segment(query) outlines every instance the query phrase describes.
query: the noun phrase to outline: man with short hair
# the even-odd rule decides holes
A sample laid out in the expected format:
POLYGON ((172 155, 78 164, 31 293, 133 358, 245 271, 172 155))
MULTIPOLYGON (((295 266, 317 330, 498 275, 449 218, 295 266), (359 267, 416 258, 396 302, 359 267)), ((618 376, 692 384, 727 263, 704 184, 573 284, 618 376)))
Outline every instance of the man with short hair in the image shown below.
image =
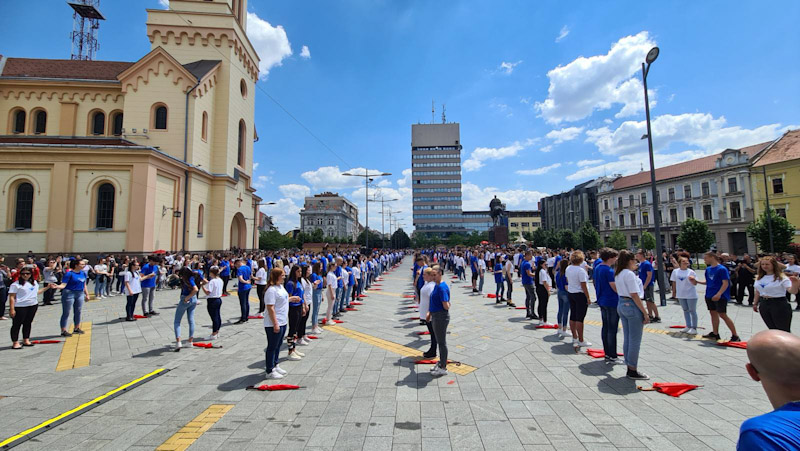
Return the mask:
POLYGON ((800 373, 800 338, 787 332, 776 330, 766 330, 755 335, 748 341, 747 354, 750 362, 746 364, 747 371, 753 380, 761 382, 762 387, 775 410, 766 414, 746 420, 741 426, 739 440, 737 446, 737 450, 779 450, 800 449, 800 373))
POLYGON ((539 318, 535 313, 535 305, 536 299, 534 283, 534 275, 531 263, 533 255, 529 249, 525 253, 520 265, 521 281, 525 291, 526 319, 540 320, 539 318))
POLYGON ((638 275, 643 284, 645 296, 644 297, 651 323, 660 323, 661 319, 654 298, 654 277, 655 273, 651 263, 645 259, 644 251, 641 248, 636 254, 636 259, 639 263, 638 275))
POLYGON ((143 316, 148 317, 152 315, 158 315, 158 313, 154 311, 153 301, 157 278, 159 274, 158 257, 154 255, 150 255, 148 258, 148 263, 141 267, 140 273, 140 277, 142 293, 142 304, 143 316))

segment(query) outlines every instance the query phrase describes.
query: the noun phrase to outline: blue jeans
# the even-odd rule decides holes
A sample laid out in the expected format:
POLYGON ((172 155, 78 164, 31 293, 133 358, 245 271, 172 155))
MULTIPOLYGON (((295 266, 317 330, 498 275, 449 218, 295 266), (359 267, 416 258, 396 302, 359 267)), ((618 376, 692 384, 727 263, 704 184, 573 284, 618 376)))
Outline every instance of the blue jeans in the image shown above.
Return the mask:
POLYGON ((62 314, 60 322, 61 329, 66 329, 69 317, 70 308, 73 310, 73 318, 75 327, 78 328, 81 321, 81 313, 83 305, 85 301, 85 293, 81 290, 70 290, 64 289, 62 293, 62 314))
POLYGON ((195 296, 187 303, 181 299, 178 304, 176 309, 174 323, 174 330, 176 338, 180 338, 181 332, 181 323, 184 313, 186 313, 189 324, 189 338, 193 338, 194 334, 195 326, 194 312, 197 304, 197 297, 195 296))
POLYGON ((97 274, 95 281, 94 292, 96 299, 100 296, 105 295, 105 284, 106 284, 105 280, 101 281, 100 280, 101 276, 97 274))
POLYGON ((344 287, 337 287, 336 292, 336 298, 334 306, 334 314, 338 313, 341 309, 343 309, 342 299, 344 295, 345 290, 344 287))
POLYGON ((605 356, 611 358, 617 358, 617 335, 619 324, 619 316, 617 312, 617 307, 601 306, 601 311, 602 323, 601 334, 605 356))
POLYGON ((239 300, 241 312, 241 317, 240 321, 247 321, 249 316, 250 311, 249 298, 250 288, 245 290, 239 290, 238 293, 239 300))
POLYGON ((478 289, 482 294, 484 281, 484 276, 482 275, 480 275, 479 278, 479 285, 478 289))
POLYGON ((697 305, 697 299, 691 299, 679 298, 680 304, 683 310, 686 324, 686 327, 691 328, 697 328, 698 321, 698 317, 696 309, 697 305))
POLYGON ((207 309, 210 317, 212 321, 212 332, 217 333, 221 327, 221 317, 220 313, 222 302, 221 298, 207 298, 207 309))
POLYGON ((619 315, 622 323, 624 340, 623 351, 625 363, 630 367, 637 368, 640 348, 644 324, 643 325, 644 316, 633 300, 629 298, 621 297, 617 309, 619 315))
POLYGON ((562 328, 566 328, 569 323, 569 317, 570 305, 567 291, 559 289, 557 292, 558 305, 557 322, 562 328))
POLYGON ((322 300, 322 295, 323 291, 320 287, 320 289, 314 289, 312 296, 312 315, 311 313, 312 328, 318 326, 318 315, 320 307, 322 300))
POLYGON ((278 363, 279 351, 288 326, 282 325, 278 333, 274 332, 272 327, 265 327, 265 330, 268 343, 265 353, 266 373, 270 374, 278 363))
POLYGON ((344 289, 343 304, 343 308, 347 308, 350 307, 349 302, 350 304, 350 299, 352 294, 352 290, 354 289, 353 285, 349 285, 344 289))

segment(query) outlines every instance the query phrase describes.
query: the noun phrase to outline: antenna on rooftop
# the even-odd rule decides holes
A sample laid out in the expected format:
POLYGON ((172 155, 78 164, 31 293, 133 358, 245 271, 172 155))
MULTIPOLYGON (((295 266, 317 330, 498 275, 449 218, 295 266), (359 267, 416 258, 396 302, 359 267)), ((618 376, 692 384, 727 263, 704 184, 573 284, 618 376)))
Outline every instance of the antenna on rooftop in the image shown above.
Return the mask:
POLYGON ((643 167, 643 163, 641 161, 640 164, 640 172, 643 172, 644 171, 643 167))
POLYGON ((93 60, 96 52, 99 48, 97 37, 99 26, 99 21, 105 19, 98 9, 100 0, 77 0, 73 2, 67 2, 70 7, 74 10, 73 17, 73 30, 70 34, 72 45, 71 60, 93 60))
POLYGON ((435 103, 433 99, 432 100, 432 109, 431 124, 435 123, 434 122, 435 108, 435 103))
POLYGON ((442 123, 445 124, 446 124, 446 106, 447 105, 443 104, 442 111, 442 123))

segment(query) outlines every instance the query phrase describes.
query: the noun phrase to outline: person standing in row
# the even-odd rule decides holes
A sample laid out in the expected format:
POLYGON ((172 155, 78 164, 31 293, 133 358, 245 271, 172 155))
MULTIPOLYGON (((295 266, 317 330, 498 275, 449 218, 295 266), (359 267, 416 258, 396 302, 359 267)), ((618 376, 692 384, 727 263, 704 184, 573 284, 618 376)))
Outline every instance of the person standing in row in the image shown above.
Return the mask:
POLYGON ((328 297, 328 301, 326 319, 326 324, 331 325, 333 320, 333 314, 337 300, 337 293, 339 289, 337 286, 338 280, 336 273, 336 264, 332 262, 328 265, 328 272, 326 276, 326 280, 328 297))
POLYGON ((516 307, 512 300, 513 284, 513 276, 515 267, 512 261, 512 256, 507 253, 503 267, 503 276, 505 280, 506 284, 506 295, 507 305, 510 307, 516 307))
POLYGON ((106 298, 105 293, 105 285, 107 280, 108 274, 108 267, 106 263, 106 258, 101 257, 98 262, 93 268, 95 276, 95 282, 94 291, 95 299, 102 299, 106 298))
POLYGON ((248 322, 250 309, 249 302, 249 296, 251 289, 251 285, 252 271, 250 267, 243 259, 236 260, 236 274, 238 282, 237 291, 240 305, 241 317, 235 324, 242 324, 248 322))
MULTIPOLYGON (((797 264, 797 257, 793 254, 785 254, 784 259, 785 264, 784 273, 788 276, 800 276, 800 265, 797 264)), ((798 303, 794 310, 800 310, 800 297, 795 293, 795 301, 798 303)), ((790 293, 787 293, 787 299, 791 304, 792 299, 790 293)))
POLYGON ((501 260, 498 253, 498 257, 494 260, 493 265, 493 270, 494 278, 496 285, 496 292, 495 294, 496 304, 501 304, 504 300, 504 292, 503 267, 501 260))
POLYGON ((755 293, 753 305, 753 310, 759 313, 769 329, 776 329, 791 333, 792 308, 787 298, 788 294, 797 294, 800 284, 800 280, 794 275, 788 277, 783 273, 781 265, 774 256, 765 256, 758 261, 758 272, 755 283, 755 293))
POLYGON ((613 267, 616 263, 619 254, 616 250, 609 248, 602 248, 599 253, 600 264, 594 269, 593 274, 597 303, 600 307, 602 322, 601 334, 604 350, 606 363, 618 363, 617 344, 617 336, 620 318, 618 312, 619 297, 615 281, 615 273, 613 267))
POLYGON ((585 262, 583 252, 579 250, 575 250, 570 257, 570 264, 565 271, 565 275, 567 280, 567 288, 570 305, 570 326, 573 337, 573 346, 577 347, 587 347, 592 344, 584 339, 584 319, 591 301, 588 289, 588 275, 586 271, 582 266, 585 262))
POLYGON ((292 298, 289 302, 288 319, 288 327, 287 342, 289 354, 288 360, 301 360, 304 355, 296 349, 296 342, 298 333, 298 329, 303 313, 303 290, 300 280, 300 266, 293 266, 290 270, 288 279, 283 286, 292 298))
POLYGON ((299 323, 296 344, 301 345, 308 345, 312 342, 306 337, 306 330, 308 319, 310 315, 313 299, 313 285, 310 279, 311 269, 312 268, 305 263, 300 264, 301 272, 300 282, 303 290, 303 295, 302 316, 299 323))
POLYGON ((562 258, 559 262, 555 277, 557 290, 558 307, 557 320, 559 327, 557 334, 560 338, 565 338, 571 335, 567 332, 569 321, 570 303, 567 288, 567 281, 565 272, 569 264, 568 260, 562 258))
POLYGON ((9 312, 12 319, 12 326, 10 332, 10 336, 12 343, 12 349, 20 349, 24 346, 26 347, 35 346, 30 341, 30 337, 32 326, 32 322, 38 309, 38 303, 37 296, 44 291, 53 286, 52 284, 40 288, 37 281, 32 278, 32 270, 28 268, 23 268, 20 272, 17 281, 13 282, 9 288, 9 312), (23 343, 19 344, 19 334, 20 328, 22 329, 23 343))
POLYGON ((229 258, 227 256, 223 256, 219 263, 220 273, 220 277, 223 283, 223 291, 222 296, 228 296, 227 287, 230 278, 231 270, 231 266, 229 258))
POLYGON ((287 328, 290 297, 284 286, 285 274, 282 268, 274 268, 270 271, 267 291, 265 296, 266 312, 264 324, 267 341, 267 347, 265 352, 266 374, 267 379, 281 379, 288 373, 278 366, 279 351, 287 328))
POLYGON ((730 299, 730 282, 728 270, 720 264, 720 260, 716 253, 712 252, 707 252, 704 256, 704 260, 707 266, 705 270, 705 281, 699 281, 694 278, 690 278, 693 284, 697 283, 706 285, 705 299, 707 307, 711 316, 712 326, 713 330, 702 337, 709 339, 720 340, 719 329, 720 318, 722 319, 731 331, 732 335, 730 340, 736 342, 741 341, 739 337, 732 319, 727 314, 727 304, 730 299))
POLYGON ((736 304, 743 305, 745 290, 747 290, 748 296, 747 304, 752 306, 754 297, 754 285, 756 270, 751 261, 751 258, 748 254, 744 254, 741 260, 737 262, 736 270, 737 288, 735 291, 728 290, 735 296, 736 304))
POLYGON ((448 350, 446 342, 446 337, 447 329, 450 319, 449 310, 451 306, 450 301, 450 292, 449 287, 446 283, 442 281, 443 271, 442 267, 437 265, 433 269, 435 286, 431 293, 429 310, 426 316, 426 321, 432 321, 433 332, 431 335, 436 337, 439 353, 439 359, 438 364, 433 367, 431 372, 434 377, 440 377, 447 374, 448 350))
POLYGON ((636 255, 636 259, 639 263, 638 273, 639 277, 642 281, 644 289, 644 296, 649 314, 650 323, 660 323, 661 321, 657 307, 655 303, 654 290, 655 272, 652 265, 645 257, 644 251, 640 249, 636 255))
POLYGON ((546 267, 546 260, 539 260, 535 279, 537 296, 539 300, 538 314, 539 318, 539 325, 543 325, 547 324, 547 309, 552 281, 546 267))
POLYGON ((213 340, 218 339, 222 321, 220 312, 222 302, 221 297, 222 295, 223 283, 219 275, 220 269, 216 266, 212 266, 209 270, 209 282, 205 285, 202 288, 206 295, 207 310, 212 322, 212 334, 209 339, 213 340))
POLYGON ((148 256, 148 261, 141 269, 141 290, 142 296, 141 305, 143 313, 143 316, 147 317, 158 314, 154 309, 154 297, 156 286, 157 278, 159 275, 159 258, 154 255, 148 256))
POLYGON ((197 303, 197 294, 202 284, 201 276, 193 272, 188 266, 183 266, 178 274, 181 284, 181 292, 178 304, 175 313, 174 324, 174 330, 176 341, 176 352, 182 348, 181 335, 181 321, 185 313, 189 324, 189 346, 193 345, 193 339, 195 328, 195 321, 194 314, 197 303))
POLYGON ((537 320, 540 318, 535 313, 535 304, 536 300, 533 268, 531 263, 532 253, 529 249, 525 253, 520 265, 520 271, 522 284, 525 291, 526 318, 537 320))
POLYGON ((698 321, 698 317, 696 308, 698 298, 697 291, 691 279, 696 279, 696 273, 689 266, 689 259, 683 256, 678 258, 679 268, 672 271, 670 278, 674 292, 683 310, 686 326, 681 332, 693 335, 697 333, 698 321))
POLYGON ((86 265, 85 260, 80 260, 76 258, 70 262, 70 271, 65 274, 60 285, 54 286, 54 288, 63 290, 61 300, 62 310, 62 314, 60 322, 61 332, 61 336, 70 337, 72 334, 66 330, 69 317, 70 309, 73 309, 73 316, 74 326, 73 333, 82 334, 83 332, 80 327, 82 306, 89 295, 86 282, 87 278, 86 273, 84 269, 86 265))
POLYGON ((643 301, 644 292, 642 280, 633 272, 636 268, 636 261, 632 253, 623 249, 619 254, 616 264, 615 277, 615 287, 619 296, 618 313, 622 323, 624 340, 623 345, 623 354, 625 363, 627 367, 627 378, 635 380, 643 380, 650 379, 647 375, 638 371, 638 360, 644 325, 650 322, 648 313, 643 301))
POLYGON ((259 301, 259 309, 257 317, 261 320, 264 316, 265 308, 265 295, 267 287, 267 274, 266 263, 264 259, 259 259, 258 264, 258 268, 253 279, 257 289, 257 294, 259 301))
POLYGON ((50 287, 52 285, 56 285, 58 282, 56 262, 53 258, 47 259, 47 266, 42 270, 43 278, 43 284, 46 288, 43 299, 43 305, 52 305, 55 298, 56 289, 50 287))
POLYGON ((425 267, 422 275, 424 282, 424 284, 420 290, 419 312, 421 320, 427 327, 431 339, 431 343, 428 352, 427 350, 422 356, 429 359, 437 356, 437 342, 433 327, 432 322, 428 320, 428 312, 430 308, 430 297, 436 285, 434 281, 434 269, 425 267))
POLYGON ((310 279, 313 287, 312 302, 312 312, 311 316, 312 328, 312 333, 317 334, 322 333, 322 329, 319 327, 318 322, 319 314, 324 290, 323 281, 324 274, 322 272, 322 265, 319 261, 315 261, 312 266, 312 274, 310 279))
MULTIPOLYGON (((129 265, 123 274, 124 280, 124 293, 126 296, 126 321, 136 321, 134 316, 139 294, 143 292, 141 285, 142 282, 139 270, 139 263, 134 259, 129 265)), ((145 316, 147 313, 145 310, 145 316)))

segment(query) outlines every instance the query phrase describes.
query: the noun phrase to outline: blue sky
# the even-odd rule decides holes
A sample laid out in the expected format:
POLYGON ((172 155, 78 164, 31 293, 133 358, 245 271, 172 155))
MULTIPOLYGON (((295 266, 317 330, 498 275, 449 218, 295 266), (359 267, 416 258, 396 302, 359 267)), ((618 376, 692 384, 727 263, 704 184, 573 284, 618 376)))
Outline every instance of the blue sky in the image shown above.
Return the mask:
MULTIPOLYGON (((298 225, 303 195, 329 189, 349 196, 364 211, 363 179, 340 177, 339 172, 358 167, 394 173, 380 183, 382 195, 393 199, 407 230, 411 229, 410 154, 410 124, 431 121, 431 100, 435 100, 437 123, 445 103, 448 121, 460 121, 464 164, 464 209, 485 209, 495 193, 512 209, 535 208, 538 199, 599 175, 636 172, 646 161, 646 141, 641 141, 644 117, 640 65, 648 49, 657 44, 662 50, 648 77, 657 166, 713 153, 728 147, 741 147, 775 138, 788 128, 800 128, 800 62, 798 58, 800 3, 792 1, 755 2, 675 2, 383 1, 352 0, 272 2, 249 0, 249 33, 262 59, 262 77, 256 97, 256 120, 260 141, 255 145, 256 179, 260 196, 279 205, 265 208, 283 232, 298 225), (269 99, 267 92, 324 142, 324 146, 269 99)), ((58 1, 8 2, 0 22, 4 37, 0 53, 20 57, 68 58, 71 13, 58 1)), ((146 7, 163 8, 159 0, 104 3, 100 6, 108 20, 101 25, 99 59, 135 61, 151 47, 145 35, 146 7)), ((370 204, 370 225, 380 224, 380 212, 370 204)))

